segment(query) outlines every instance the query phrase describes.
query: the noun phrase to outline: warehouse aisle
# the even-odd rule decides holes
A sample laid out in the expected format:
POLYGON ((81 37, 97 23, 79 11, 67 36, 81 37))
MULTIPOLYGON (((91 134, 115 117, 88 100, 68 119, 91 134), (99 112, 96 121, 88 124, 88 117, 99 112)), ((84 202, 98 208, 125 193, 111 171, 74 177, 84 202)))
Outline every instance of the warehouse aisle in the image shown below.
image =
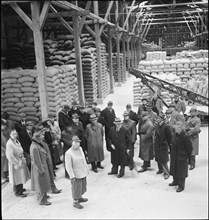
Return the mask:
MULTIPOLYGON (((70 181, 64 178, 64 169, 62 164, 60 165, 55 182, 59 190, 62 189, 62 193, 57 195, 50 194, 52 205, 47 207, 39 206, 37 203, 35 193, 30 191, 30 180, 26 185, 28 196, 27 198, 18 198, 13 195, 11 184, 6 183, 2 188, 2 219, 31 219, 35 218, 48 219, 106 219, 110 218, 125 219, 148 219, 155 218, 159 219, 180 218, 198 219, 202 218, 206 219, 208 216, 208 127, 203 127, 200 136, 200 154, 197 158, 197 168, 189 172, 189 176, 186 181, 186 188, 183 192, 179 194, 175 192, 175 187, 169 187, 168 184, 172 181, 172 177, 165 181, 162 175, 156 175, 157 170, 155 161, 152 161, 152 166, 149 171, 140 174, 135 171, 140 167, 142 162, 138 157, 138 142, 135 146, 135 156, 136 168, 132 172, 126 167, 126 172, 124 177, 119 179, 115 176, 108 176, 107 174, 111 168, 109 152, 105 151, 105 159, 102 164, 106 168, 95 173, 90 170, 87 180, 87 193, 83 195, 90 200, 84 204, 84 209, 79 210, 72 207, 71 189, 71 185, 70 181)), ((127 82, 120 87, 114 87, 115 93, 107 96, 104 100, 103 104, 98 106, 102 109, 106 106, 108 101, 112 100, 114 104, 113 107, 116 111, 116 115, 122 119, 122 114, 127 103, 133 104, 133 97, 132 88, 134 77, 129 77, 127 82)))

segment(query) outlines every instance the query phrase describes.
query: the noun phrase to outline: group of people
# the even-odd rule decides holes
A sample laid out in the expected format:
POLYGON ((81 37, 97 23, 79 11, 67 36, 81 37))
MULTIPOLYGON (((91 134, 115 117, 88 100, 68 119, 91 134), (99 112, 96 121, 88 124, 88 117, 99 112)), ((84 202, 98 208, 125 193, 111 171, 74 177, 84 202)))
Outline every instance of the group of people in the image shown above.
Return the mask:
POLYGON ((72 102, 72 107, 64 105, 62 109, 58 114, 58 121, 55 120, 56 115, 50 113, 47 118, 37 124, 27 118, 26 114, 21 113, 19 122, 13 124, 3 113, 1 121, 2 152, 3 164, 3 177, 7 179, 9 174, 9 180, 14 187, 14 192, 16 196, 26 197, 25 190, 22 185, 31 177, 31 190, 37 191, 37 197, 40 205, 50 205, 48 192, 51 191, 56 194, 62 192, 55 185, 54 180, 56 175, 57 165, 62 163, 61 157, 63 157, 65 172, 65 177, 71 181, 73 202, 73 206, 79 209, 84 208, 80 203, 89 201, 81 196, 86 192, 87 184, 88 164, 90 164, 93 172, 98 173, 98 169, 105 169, 101 163, 104 159, 104 146, 103 139, 106 143, 106 149, 110 152, 112 168, 108 175, 116 174, 119 179, 125 175, 125 168, 127 165, 131 171, 135 168, 134 157, 134 148, 138 135, 140 143, 139 146, 139 157, 143 162, 141 169, 137 172, 144 172, 148 170, 151 165, 151 160, 155 159, 158 166, 157 174, 163 173, 165 180, 172 174, 173 180, 170 186, 178 185, 177 192, 183 191, 185 187, 185 180, 188 175, 188 164, 190 164, 190 170, 195 169, 195 157, 198 153, 198 138, 200 131, 200 120, 197 116, 198 112, 196 107, 192 107, 188 119, 184 117, 186 108, 182 100, 180 100, 176 95, 174 100, 164 114, 160 102, 156 96, 153 100, 143 99, 137 113, 133 111, 130 104, 127 104, 123 116, 124 121, 117 117, 113 108, 113 102, 109 101, 106 108, 101 111, 97 106, 97 102, 93 102, 91 106, 79 106, 77 102, 72 102), (10 168, 5 168, 8 163, 10 168), (168 164, 170 158, 170 168, 168 164))

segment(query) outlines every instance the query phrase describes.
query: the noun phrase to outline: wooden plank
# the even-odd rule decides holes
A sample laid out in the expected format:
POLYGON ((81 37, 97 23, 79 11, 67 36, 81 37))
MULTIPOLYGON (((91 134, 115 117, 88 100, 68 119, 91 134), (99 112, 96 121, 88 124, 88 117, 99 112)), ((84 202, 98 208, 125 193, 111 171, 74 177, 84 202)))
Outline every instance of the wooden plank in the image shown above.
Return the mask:
POLYGON ((77 16, 74 12, 73 17, 73 27, 74 33, 73 31, 74 37, 75 52, 76 56, 76 69, 78 85, 79 100, 79 104, 82 105, 84 105, 85 101, 84 92, 83 75, 82 64, 81 55, 80 38, 78 31, 79 24, 78 21, 78 14, 77 16))
POLYGON ((39 14, 40 16, 39 6, 37 1, 32 1, 34 2, 31 2, 32 24, 33 30, 34 42, 36 61, 37 69, 38 81, 38 85, 40 101, 42 118, 43 119, 47 117, 49 112, 48 99, 46 81, 45 61, 43 42, 42 32, 40 29, 40 19, 39 14))
POLYGON ((41 12, 40 19, 40 26, 41 30, 42 30, 45 23, 46 17, 47 19, 48 12, 51 2, 50 1, 46 1, 45 0, 44 5, 41 12))
MULTIPOLYGON (((73 28, 68 24, 69 23, 64 20, 66 19, 63 19, 60 15, 58 18, 67 29, 73 34, 74 32, 73 28)), ((56 13, 57 11, 51 4, 50 6, 50 10, 56 13)))
MULTIPOLYGON (((101 53, 100 42, 101 40, 99 34, 99 24, 95 24, 96 44, 97 60, 97 68, 98 84, 98 98, 97 102, 100 104, 102 104, 102 77, 101 60, 101 53)), ((98 1, 95 1, 93 2, 94 6, 94 14, 99 15, 98 5, 98 1)))
POLYGON ((32 31, 33 30, 32 26, 32 22, 31 20, 25 13, 17 4, 18 3, 13 2, 11 3, 10 4, 10 5, 22 19, 29 27, 32 31))
POLYGON ((110 94, 113 94, 114 92, 114 83, 113 70, 112 55, 112 38, 111 27, 108 26, 108 36, 110 36, 106 39, 108 39, 108 63, 109 67, 110 83, 110 94))
POLYGON ((80 36, 83 28, 83 26, 85 21, 87 17, 87 15, 90 14, 89 8, 90 8, 92 1, 88 1, 86 5, 85 10, 89 12, 87 13, 89 14, 84 15, 79 23, 78 35, 79 34, 80 36))
MULTIPOLYGON (((126 70, 126 56, 125 43, 126 45, 125 40, 125 34, 123 34, 122 39, 123 37, 122 42, 122 48, 123 58, 123 62, 125 66, 125 72, 126 70)), ((125 75, 125 78, 124 78, 126 82, 126 73, 125 75)))
POLYGON ((86 24, 84 25, 85 27, 89 32, 92 36, 96 38, 96 34, 95 33, 89 26, 89 25, 86 24))

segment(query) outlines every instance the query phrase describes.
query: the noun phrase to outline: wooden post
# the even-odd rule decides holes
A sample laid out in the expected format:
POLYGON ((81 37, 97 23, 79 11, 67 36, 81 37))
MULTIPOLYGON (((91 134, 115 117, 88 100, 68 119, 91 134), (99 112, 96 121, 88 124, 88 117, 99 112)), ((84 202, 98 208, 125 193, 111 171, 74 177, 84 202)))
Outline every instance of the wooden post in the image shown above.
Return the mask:
MULTIPOLYGON (((101 62, 101 57, 100 40, 99 32, 100 30, 99 23, 98 23, 96 24, 95 25, 96 44, 97 58, 97 66, 98 82, 98 98, 97 102, 100 104, 102 104, 102 79, 101 62)), ((94 1, 93 4, 94 2, 94 14, 99 15, 98 6, 98 1, 94 1)))
POLYGON ((46 82, 45 60, 44 54, 43 43, 42 30, 41 32, 40 13, 39 3, 38 1, 34 1, 32 2, 31 3, 32 23, 32 24, 34 40, 35 54, 36 58, 36 62, 38 79, 38 85, 40 101, 41 109, 42 119, 46 118, 48 115, 49 110, 48 101, 47 89, 46 82))
POLYGON ((123 57, 123 65, 125 65, 124 72, 125 70, 124 81, 125 83, 126 79, 126 56, 125 43, 125 35, 123 32, 122 43, 123 57))
POLYGON ((84 92, 83 77, 82 64, 81 55, 80 40, 80 36, 78 32, 79 27, 78 16, 77 11, 73 12, 73 21, 74 39, 75 48, 76 60, 76 67, 77 75, 78 87, 79 99, 79 103, 80 105, 84 105, 85 101, 84 92))
POLYGON ((108 26, 108 62, 109 66, 110 82, 110 94, 113 94, 114 92, 114 85, 113 70, 112 55, 112 39, 111 28, 112 27, 108 26))
MULTIPOLYGON (((129 73, 130 65, 130 45, 129 42, 130 44, 129 37, 130 36, 127 36, 127 63, 128 71, 129 73)), ((130 74, 127 75, 130 76, 130 74)))

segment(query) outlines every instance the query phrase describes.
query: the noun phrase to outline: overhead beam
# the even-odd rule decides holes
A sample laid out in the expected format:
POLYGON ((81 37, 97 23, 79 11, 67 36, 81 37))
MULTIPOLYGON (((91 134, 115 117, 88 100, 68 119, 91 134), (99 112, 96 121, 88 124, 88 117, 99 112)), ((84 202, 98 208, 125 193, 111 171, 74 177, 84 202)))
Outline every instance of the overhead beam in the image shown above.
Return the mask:
MULTIPOLYGON (((182 23, 186 23, 186 21, 175 21, 177 22, 173 21, 175 22, 163 22, 155 23, 151 23, 151 25, 162 25, 160 24, 164 25, 162 24, 167 24, 167 25, 176 23, 176 24, 180 23, 178 24, 182 23)), ((191 22, 193 21, 189 21, 187 22, 191 22)), ((145 25, 144 23, 143 25, 145 25)))
MULTIPOLYGON (((1 1, 1 5, 7 5, 11 3, 14 3, 14 1, 5 1, 1 1)), ((31 3, 31 1, 15 1, 17 3, 31 3)))
POLYGON ((40 19, 40 25, 41 31, 45 23, 46 17, 47 19, 48 12, 51 2, 50 1, 46 1, 45 0, 44 5, 41 12, 40 19))

